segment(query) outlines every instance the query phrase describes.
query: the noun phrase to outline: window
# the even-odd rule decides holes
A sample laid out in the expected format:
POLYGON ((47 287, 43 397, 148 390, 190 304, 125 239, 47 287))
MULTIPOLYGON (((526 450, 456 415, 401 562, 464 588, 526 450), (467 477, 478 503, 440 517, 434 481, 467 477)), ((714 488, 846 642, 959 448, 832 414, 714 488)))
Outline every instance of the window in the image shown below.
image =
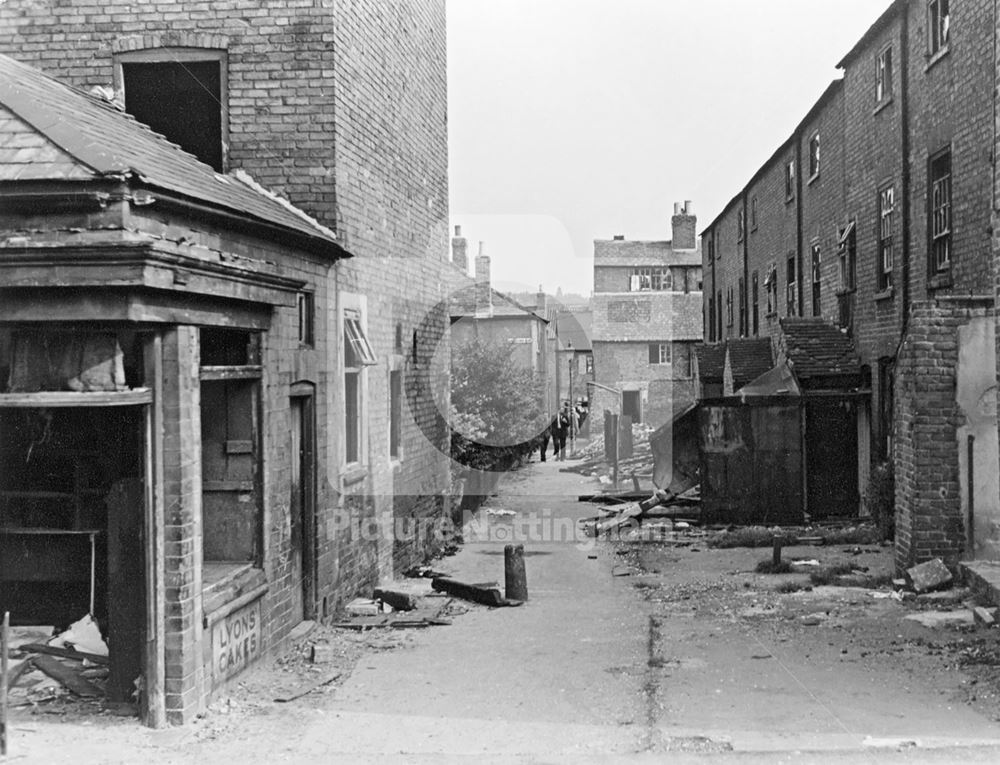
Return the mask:
POLYGON ((886 102, 891 99, 893 86, 892 81, 892 48, 887 46, 876 58, 875 86, 876 98, 876 102, 881 103, 886 102))
POLYGON ((786 316, 793 317, 797 315, 797 287, 796 264, 796 259, 794 254, 790 254, 787 259, 786 264, 786 316))
POLYGON ((593 355, 589 354, 585 356, 585 374, 593 374, 593 355))
POLYGON ((345 419, 344 431, 345 435, 345 462, 349 464, 361 461, 363 434, 363 413, 364 367, 375 364, 376 360, 362 323, 362 312, 358 309, 345 309, 343 316, 344 383, 345 419))
POLYGON ((948 46, 950 32, 950 17, 949 0, 928 0, 928 34, 929 52, 932 56, 948 46))
POLYGON ((765 279, 765 283, 767 302, 767 315, 771 316, 777 313, 777 277, 776 264, 772 263, 769 267, 765 279))
POLYGON ((716 301, 717 323, 717 339, 720 340, 723 338, 723 301, 722 292, 720 289, 717 293, 716 301))
POLYGON ((745 225, 745 214, 742 208, 737 211, 737 241, 742 241, 744 237, 745 225))
POLYGON ((793 159, 787 162, 785 170, 785 191, 786 201, 794 198, 795 192, 795 182, 796 178, 795 173, 795 160, 793 159))
POLYGON ((821 316, 821 249, 819 243, 814 243, 811 248, 812 306, 812 315, 816 317, 821 316))
POLYGON ((220 172, 225 170, 224 147, 228 141, 225 82, 227 76, 225 52, 217 50, 177 49, 152 49, 119 55, 121 85, 124 91, 125 111, 220 172))
POLYGON ((878 198, 879 242, 877 276, 877 283, 879 291, 884 291, 892 287, 893 265, 893 232, 894 188, 890 186, 879 191, 878 198))
POLYGON ((630 291, 669 291, 673 289, 673 279, 669 268, 649 267, 638 267, 633 269, 630 278, 630 291))
POLYGON ((297 295, 298 329, 298 341, 300 345, 310 347, 314 346, 315 341, 314 334, 314 293, 300 292, 297 295))
POLYGON ((818 131, 809 139, 809 169, 810 181, 819 175, 820 169, 820 137, 818 131))
POLYGON ((930 250, 932 274, 948 270, 950 266, 951 244, 951 164, 950 151, 946 151, 933 158, 930 163, 930 172, 929 185, 931 190, 930 199, 930 213, 929 230, 931 239, 930 250))
POLYGON ((402 373, 397 370, 389 372, 389 388, 390 401, 389 456, 397 460, 400 456, 402 409, 402 373))
POLYGON ((753 336, 757 336, 759 332, 759 279, 758 272, 754 271, 752 275, 751 285, 752 293, 752 332, 753 336))
POLYGON ((851 221, 840 233, 838 248, 840 269, 840 289, 847 291, 855 290, 856 285, 856 245, 855 222, 851 221))
POLYGON ((733 287, 728 287, 726 302, 727 321, 726 326, 730 328, 733 326, 733 287))
POLYGON ((739 331, 741 338, 747 335, 747 310, 746 301, 745 280, 741 275, 738 284, 739 323, 739 331))
POLYGON ((755 195, 751 200, 750 209, 751 230, 755 231, 758 225, 757 210, 757 199, 755 195))
POLYGON ((708 261, 712 262, 714 258, 714 239, 710 232, 708 239, 708 261))
POLYGON ((649 359, 650 365, 663 365, 671 363, 671 347, 670 343, 653 343, 648 345, 649 359))
POLYGON ((716 339, 716 324, 715 301, 714 297, 710 296, 708 302, 708 322, 709 342, 714 342, 716 339))

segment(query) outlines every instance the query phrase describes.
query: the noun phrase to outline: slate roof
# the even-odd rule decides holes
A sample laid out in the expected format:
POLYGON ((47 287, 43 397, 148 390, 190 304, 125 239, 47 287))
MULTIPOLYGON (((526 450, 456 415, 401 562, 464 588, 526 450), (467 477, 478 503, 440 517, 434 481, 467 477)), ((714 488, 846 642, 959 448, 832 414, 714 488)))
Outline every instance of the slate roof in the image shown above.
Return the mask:
POLYGON ((700 243, 697 248, 689 250, 674 250, 671 241, 629 240, 594 240, 594 263, 596 267, 623 266, 654 266, 658 265, 677 266, 700 266, 702 262, 700 243))
POLYGON ((0 176, 0 182, 23 180, 91 180, 109 177, 135 179, 145 186, 169 191, 192 200, 296 232, 322 244, 327 242, 339 257, 347 255, 336 242, 336 234, 282 198, 258 185, 247 174, 223 175, 104 100, 70 86, 9 57, 0 55, 0 176))
POLYGON ((828 320, 820 318, 786 318, 779 321, 784 337, 784 345, 786 356, 797 378, 801 380, 805 378, 845 375, 857 375, 860 371, 860 361, 850 337, 828 320))
POLYGON ((773 367, 771 342, 769 338, 733 338, 726 341, 726 349, 733 378, 734 388, 739 388, 761 376, 773 367))
MULTIPOLYGON (((476 312, 475 291, 475 280, 454 270, 449 276, 450 289, 449 312, 451 316, 474 316, 476 312)), ((496 318, 509 317, 528 317, 548 324, 548 320, 518 302, 506 294, 491 288, 492 296, 492 317, 496 318)))
POLYGON ((696 351, 699 377, 704 382, 722 382, 724 374, 725 348, 722 344, 698 345, 696 351))
POLYGON ((557 332, 561 345, 567 349, 571 343, 574 351, 588 351, 592 350, 591 336, 593 311, 560 311, 557 315, 557 332))

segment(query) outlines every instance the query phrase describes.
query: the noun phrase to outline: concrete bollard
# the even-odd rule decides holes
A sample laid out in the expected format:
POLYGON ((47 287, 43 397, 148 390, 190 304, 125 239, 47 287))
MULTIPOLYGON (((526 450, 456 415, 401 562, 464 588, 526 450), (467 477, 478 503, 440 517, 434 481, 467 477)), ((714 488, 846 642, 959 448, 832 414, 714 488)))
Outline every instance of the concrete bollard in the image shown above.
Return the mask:
POLYGON ((505 565, 505 597, 509 600, 527 601, 528 597, 523 545, 506 545, 504 557, 505 565))
POLYGON ((782 538, 778 536, 773 536, 773 546, 772 563, 774 567, 780 566, 782 559, 782 538))

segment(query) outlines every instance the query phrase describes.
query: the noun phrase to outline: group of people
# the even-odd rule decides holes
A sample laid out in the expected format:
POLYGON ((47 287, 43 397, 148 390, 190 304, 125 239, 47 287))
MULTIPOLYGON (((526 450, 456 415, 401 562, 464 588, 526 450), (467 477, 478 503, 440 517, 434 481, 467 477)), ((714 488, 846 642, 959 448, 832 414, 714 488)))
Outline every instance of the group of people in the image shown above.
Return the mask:
POLYGON ((540 452, 540 461, 546 461, 546 453, 550 438, 553 445, 553 457, 558 460, 565 460, 567 440, 580 429, 587 417, 588 410, 584 402, 579 402, 574 406, 568 401, 564 401, 561 408, 548 427, 541 435, 540 452))

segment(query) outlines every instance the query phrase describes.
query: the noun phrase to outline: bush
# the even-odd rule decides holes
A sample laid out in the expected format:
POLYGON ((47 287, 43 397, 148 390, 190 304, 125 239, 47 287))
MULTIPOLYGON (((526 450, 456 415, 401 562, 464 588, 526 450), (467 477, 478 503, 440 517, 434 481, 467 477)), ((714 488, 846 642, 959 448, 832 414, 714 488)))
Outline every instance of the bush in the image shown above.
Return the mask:
POLYGON ((894 475, 892 461, 886 461, 874 467, 871 472, 864 496, 864 503, 876 526, 881 540, 893 540, 895 529, 895 514, 894 475))

